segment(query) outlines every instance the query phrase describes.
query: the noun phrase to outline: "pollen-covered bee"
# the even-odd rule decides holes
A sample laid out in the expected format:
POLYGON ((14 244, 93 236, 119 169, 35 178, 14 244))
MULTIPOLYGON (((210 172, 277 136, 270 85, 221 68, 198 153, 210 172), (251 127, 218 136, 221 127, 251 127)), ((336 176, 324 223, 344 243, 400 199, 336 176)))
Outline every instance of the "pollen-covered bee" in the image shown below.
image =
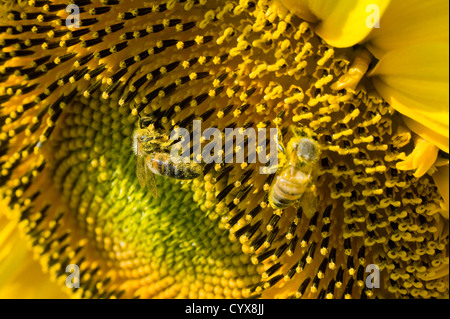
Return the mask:
POLYGON ((137 175, 141 187, 148 187, 152 195, 156 198, 158 194, 154 174, 176 179, 181 180, 188 180, 193 179, 202 175, 202 167, 200 163, 185 162, 172 158, 170 154, 170 148, 174 143, 164 131, 165 130, 155 128, 152 117, 143 117, 139 119, 139 128, 135 131, 133 145, 137 160, 137 175))
POLYGON ((317 203, 316 185, 318 170, 318 162, 320 155, 320 149, 317 143, 312 136, 308 136, 301 128, 295 127, 291 127, 293 136, 288 143, 286 149, 282 148, 285 158, 285 162, 280 171, 273 182, 269 191, 269 203, 273 209, 283 209, 293 205, 306 205, 303 210, 306 215, 310 217, 314 214, 317 203))

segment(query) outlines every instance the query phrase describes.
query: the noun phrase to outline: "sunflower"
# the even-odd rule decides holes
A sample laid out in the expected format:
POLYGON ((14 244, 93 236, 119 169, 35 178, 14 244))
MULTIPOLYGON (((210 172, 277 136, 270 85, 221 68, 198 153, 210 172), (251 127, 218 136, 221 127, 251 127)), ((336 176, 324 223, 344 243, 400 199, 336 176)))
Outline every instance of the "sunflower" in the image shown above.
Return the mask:
POLYGON ((218 1, 194 0, 121 1, 115 0, 46 1, 0 1, 0 235, 0 297, 172 298, 449 298, 448 247, 448 4, 447 0, 401 2, 393 1, 222 0, 218 1), (193 120, 200 119, 204 128, 255 130, 277 128, 283 145, 288 145, 293 127, 299 127, 315 138, 320 149, 312 211, 305 209, 303 202, 281 209, 271 208, 269 192, 276 180, 276 174, 264 174, 250 158, 255 156, 251 139, 245 140, 245 162, 204 164, 202 177, 185 181, 156 176, 157 198, 138 182, 132 137, 142 117, 151 116, 154 125, 168 132, 178 127, 191 131, 193 120), (20 286, 31 268, 36 282, 22 295, 20 286), (369 269, 379 272, 375 277, 368 277, 369 269))

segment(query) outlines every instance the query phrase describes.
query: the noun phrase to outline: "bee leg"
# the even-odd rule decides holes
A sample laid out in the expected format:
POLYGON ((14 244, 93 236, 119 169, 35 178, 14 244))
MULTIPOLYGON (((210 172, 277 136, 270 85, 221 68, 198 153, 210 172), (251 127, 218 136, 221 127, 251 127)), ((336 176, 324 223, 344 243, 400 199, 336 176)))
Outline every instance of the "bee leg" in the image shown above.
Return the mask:
POLYGON ((292 204, 292 207, 296 210, 297 210, 302 206, 301 203, 301 199, 296 201, 292 204))

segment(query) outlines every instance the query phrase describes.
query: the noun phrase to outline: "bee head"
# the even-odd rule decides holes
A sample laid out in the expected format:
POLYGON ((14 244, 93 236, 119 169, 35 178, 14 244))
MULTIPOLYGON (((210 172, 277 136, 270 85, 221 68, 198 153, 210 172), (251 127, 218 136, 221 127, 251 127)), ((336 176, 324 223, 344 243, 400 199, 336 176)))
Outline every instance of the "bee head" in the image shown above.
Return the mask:
POLYGON ((308 138, 300 138, 297 145, 296 149, 298 156, 304 159, 305 161, 310 162, 317 161, 319 158, 319 149, 317 145, 312 139, 308 138))
POLYGON ((148 127, 154 123, 154 117, 144 116, 139 118, 139 126, 142 130, 143 129, 148 127))

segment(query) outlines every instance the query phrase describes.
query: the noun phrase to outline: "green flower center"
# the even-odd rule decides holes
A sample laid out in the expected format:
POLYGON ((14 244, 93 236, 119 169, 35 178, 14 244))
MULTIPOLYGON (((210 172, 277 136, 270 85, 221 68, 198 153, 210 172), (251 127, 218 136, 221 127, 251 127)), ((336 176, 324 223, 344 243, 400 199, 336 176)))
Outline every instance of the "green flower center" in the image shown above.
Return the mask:
POLYGON ((418 179, 409 172, 395 170, 395 166, 413 147, 410 135, 400 132, 401 122, 392 108, 374 93, 369 80, 360 76, 341 86, 344 75, 355 75, 348 67, 360 56, 357 50, 332 48, 315 35, 312 27, 294 16, 278 14, 264 1, 222 1, 216 6, 205 1, 160 1, 134 8, 111 1, 82 5, 81 29, 69 30, 60 24, 65 14, 61 2, 30 1, 21 14, 10 11, 8 24, 0 25, 0 104, 0 154, 2 194, 19 213, 19 218, 45 269, 63 285, 67 264, 79 264, 82 274, 77 294, 83 297, 285 297, 308 298, 412 296, 439 297, 448 294, 447 248, 449 236, 439 228, 443 223, 439 211, 442 200, 429 176, 418 179), (203 128, 279 128, 285 146, 290 142, 289 127, 304 127, 316 133, 321 152, 318 168, 316 205, 311 215, 302 213, 302 202, 279 211, 268 206, 268 192, 276 176, 260 174, 257 163, 206 165, 204 178, 183 182, 157 177, 159 199, 152 199, 148 189, 139 186, 132 140, 138 114, 151 114, 168 132, 176 126, 191 128, 192 120, 201 118, 203 128), (381 289, 365 286, 366 265, 374 263, 381 272, 381 289))

